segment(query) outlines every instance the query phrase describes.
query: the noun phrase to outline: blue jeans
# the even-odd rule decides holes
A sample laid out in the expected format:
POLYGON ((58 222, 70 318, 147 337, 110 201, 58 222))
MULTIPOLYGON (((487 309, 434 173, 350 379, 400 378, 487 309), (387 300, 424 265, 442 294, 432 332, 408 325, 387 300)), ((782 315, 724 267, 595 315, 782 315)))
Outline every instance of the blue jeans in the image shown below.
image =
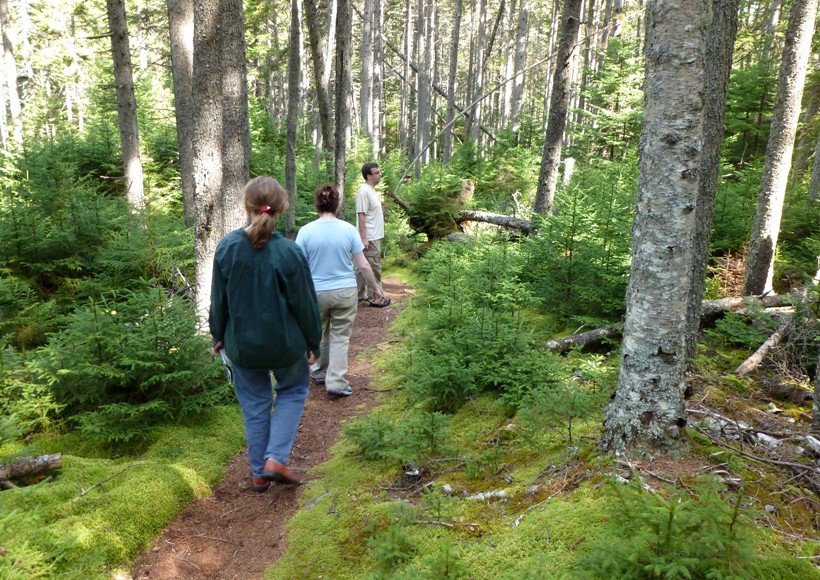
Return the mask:
POLYGON ((266 459, 270 458, 282 464, 287 464, 290 453, 294 444, 309 389, 309 372, 306 355, 289 366, 266 370, 248 369, 233 365, 235 392, 242 411, 248 448, 248 458, 254 477, 261 477, 266 459), (275 387, 271 386, 271 371, 276 381, 275 387), (276 393, 274 406, 274 389, 276 393))

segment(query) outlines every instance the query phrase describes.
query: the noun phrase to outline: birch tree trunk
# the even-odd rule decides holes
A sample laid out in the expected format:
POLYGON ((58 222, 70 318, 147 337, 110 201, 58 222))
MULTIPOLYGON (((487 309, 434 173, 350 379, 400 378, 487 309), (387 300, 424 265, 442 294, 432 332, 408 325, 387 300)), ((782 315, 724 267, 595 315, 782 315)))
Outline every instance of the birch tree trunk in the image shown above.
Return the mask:
MULTIPOLYGON (((453 27, 451 37, 451 43, 449 57, 448 90, 445 121, 447 125, 451 124, 455 117, 455 98, 458 67, 458 54, 461 25, 461 20, 463 9, 463 0, 455 0, 453 16, 453 27)), ((449 163, 453 148, 454 132, 452 128, 444 133, 442 159, 445 164, 449 163)))
POLYGON ((143 172, 139 149, 139 141, 135 97, 124 0, 107 0, 107 9, 111 40, 115 84, 116 88, 119 134, 124 166, 124 174, 127 199, 133 207, 140 209, 144 207, 144 187, 143 172))
POLYGON ((548 215, 552 210, 562 149, 562 142, 566 125, 571 89, 572 62, 576 53, 578 34, 580 27, 580 16, 583 0, 565 0, 563 11, 561 17, 562 25, 553 78, 548 122, 544 144, 538 185, 533 210, 542 215, 548 215))
MULTIPOLYGON (((311 59, 316 87, 322 147, 328 152, 333 150, 333 134, 330 110, 329 77, 325 75, 326 63, 328 57, 327 46, 321 46, 321 36, 320 21, 316 5, 316 0, 305 0, 305 21, 307 25, 309 43, 311 51, 311 59)), ((332 20, 329 14, 328 21, 332 20)))
POLYGON ((194 12, 194 0, 167 0, 174 95, 176 125, 179 153, 179 165, 185 223, 189 228, 195 223, 194 197, 193 142, 192 107, 194 12))
POLYGON ((288 93, 286 139, 285 166, 285 180, 289 203, 285 218, 285 232, 287 237, 295 239, 296 229, 295 209, 297 192, 296 173, 296 156, 298 133, 298 122, 300 105, 301 71, 301 8, 299 0, 291 0, 291 18, 288 53, 288 93))
POLYGON ((525 77, 523 71, 526 63, 527 53, 527 38, 529 22, 529 11, 528 0, 520 0, 520 5, 517 25, 515 51, 512 87, 510 109, 510 128, 513 133, 517 134, 520 128, 520 115, 523 104, 525 77))
MULTIPOLYGON (((710 117, 710 76, 716 73, 705 72, 708 42, 730 31, 710 29, 725 26, 719 15, 710 24, 708 15, 725 7, 723 0, 649 0, 646 9, 646 48, 645 109, 640 151, 640 172, 633 229, 631 278, 628 289, 620 374, 616 394, 606 409, 602 447, 611 452, 645 454, 675 451, 685 443, 681 436, 686 420, 684 397, 690 337, 698 330, 691 318, 695 269, 706 268, 696 241, 706 227, 698 219, 709 212, 709 202, 701 200, 707 191, 714 193, 716 172, 707 176, 703 169, 709 166, 719 143, 713 142, 715 118, 710 117)), ((728 79, 728 66, 724 66, 723 83, 728 79)))
POLYGON ((754 222, 747 255, 744 288, 744 295, 757 295, 772 291, 773 265, 795 137, 817 9, 817 0, 793 0, 784 45, 773 115, 754 222))
POLYGON ((338 12, 336 26, 336 44, 335 129, 334 151, 335 183, 341 198, 337 215, 343 215, 343 211, 345 186, 346 154, 349 142, 350 106, 352 21, 350 0, 338 0, 338 12))
MULTIPOLYGON (((482 96, 484 90, 485 44, 485 33, 487 17, 487 0, 479 0, 479 9, 477 17, 477 27, 475 69, 473 83, 473 92, 474 100, 478 100, 482 96)), ((470 139, 477 145, 479 144, 480 132, 479 127, 481 123, 482 108, 482 101, 479 100, 475 105, 471 113, 472 121, 470 125, 470 139)))
POLYGON ((4 70, 7 87, 8 99, 12 125, 12 135, 18 146, 23 146, 23 125, 21 107, 17 81, 17 68, 14 51, 13 32, 11 28, 8 11, 8 0, 0 0, 0 28, 2 28, 3 60, 4 70))

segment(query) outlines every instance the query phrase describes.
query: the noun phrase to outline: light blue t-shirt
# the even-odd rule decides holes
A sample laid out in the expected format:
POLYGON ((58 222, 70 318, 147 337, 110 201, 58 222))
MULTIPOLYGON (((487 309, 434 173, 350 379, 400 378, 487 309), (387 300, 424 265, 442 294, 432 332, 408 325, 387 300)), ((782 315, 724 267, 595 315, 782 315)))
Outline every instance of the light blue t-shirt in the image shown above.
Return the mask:
POLYGON ((305 225, 299 231, 295 243, 301 248, 307 259, 316 292, 356 287, 357 285, 352 263, 351 256, 364 250, 359 233, 353 225, 341 220, 316 220, 305 225))

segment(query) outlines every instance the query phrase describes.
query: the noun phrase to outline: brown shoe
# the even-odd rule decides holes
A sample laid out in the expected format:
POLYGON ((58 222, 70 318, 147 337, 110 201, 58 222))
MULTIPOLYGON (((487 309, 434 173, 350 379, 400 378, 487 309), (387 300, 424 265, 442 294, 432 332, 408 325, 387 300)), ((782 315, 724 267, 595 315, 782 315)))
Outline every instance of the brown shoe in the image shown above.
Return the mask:
POLYGON ((252 477, 252 491, 260 493, 267 491, 271 487, 271 482, 266 480, 267 479, 252 477))
POLYGON ((267 459, 264 466, 262 476, 263 479, 269 481, 274 481, 278 483, 293 484, 298 484, 300 481, 299 476, 292 472, 284 465, 272 459, 267 459))

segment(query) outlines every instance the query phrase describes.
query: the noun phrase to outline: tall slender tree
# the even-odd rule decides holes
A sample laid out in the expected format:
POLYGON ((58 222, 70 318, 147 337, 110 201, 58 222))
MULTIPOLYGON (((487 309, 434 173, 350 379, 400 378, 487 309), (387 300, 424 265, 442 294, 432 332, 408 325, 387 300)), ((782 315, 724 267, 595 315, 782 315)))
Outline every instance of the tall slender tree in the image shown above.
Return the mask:
POLYGON ((583 0, 565 0, 561 18, 561 30, 552 84, 549 114, 538 184, 533 210, 542 215, 547 215, 552 211, 555 192, 570 98, 572 88, 571 84, 572 63, 577 54, 577 42, 580 25, 580 17, 583 0))
POLYGON ((793 0, 785 39, 769 139, 767 147, 753 228, 751 233, 744 280, 744 295, 758 295, 772 291, 774 260, 798 120, 817 9, 818 0, 793 0))
POLYGON ((139 147, 139 136, 136 111, 137 106, 134 88, 125 5, 124 0, 107 0, 107 9, 116 88, 120 143, 122 150, 127 197, 128 201, 136 208, 144 208, 144 179, 139 147))
MULTIPOLYGON (((447 125, 451 125, 454 121, 455 115, 455 98, 458 67, 458 61, 459 41, 461 33, 461 20, 463 9, 463 0, 454 0, 453 17, 453 27, 451 37, 451 42, 449 56, 448 85, 446 101, 446 117, 445 121, 447 125)), ((448 163, 452 153, 453 145, 454 131, 449 130, 444 133, 444 139, 442 151, 442 158, 444 163, 448 163)))
POLYGON ((726 83, 728 79, 737 6, 733 0, 650 0, 646 7, 646 47, 645 106, 639 165, 640 172, 633 229, 632 260, 618 388, 607 408, 602 444, 609 451, 641 454, 676 450, 684 443, 682 435, 686 420, 684 396, 692 338, 698 328, 693 312, 699 312, 706 261, 702 246, 707 244, 716 181, 726 83), (722 46, 717 51, 708 44, 716 42, 722 46))
POLYGON ((342 200, 338 209, 338 214, 343 215, 345 184, 346 157, 350 136, 350 108, 351 74, 352 30, 352 17, 351 0, 338 0, 338 12, 336 26, 336 52, 335 117, 334 166, 335 183, 342 200))
POLYGON ((185 223, 189 227, 194 225, 195 218, 194 201, 192 94, 194 22, 194 0, 167 0, 174 95, 177 138, 178 142, 180 175, 185 223))
MULTIPOLYGON (((313 66, 314 80, 316 84, 316 94, 323 148, 327 151, 333 151, 333 137, 329 85, 329 74, 326 74, 326 63, 329 59, 328 45, 321 45, 321 28, 319 16, 317 9, 316 0, 305 0, 305 21, 307 25, 309 43, 311 51, 311 61, 313 66)), ((333 36, 328 34, 328 44, 333 36)), ((333 20, 328 14, 328 21, 333 20)))
POLYGON ((301 47, 302 43, 301 30, 301 6, 299 0, 291 0, 291 17, 288 54, 288 93, 286 139, 285 166, 285 174, 286 188, 288 192, 289 205, 286 214, 286 233, 288 237, 294 238, 296 233, 295 205, 297 192, 296 169, 296 157, 298 130, 298 122, 301 97, 300 92, 301 70, 301 47))

